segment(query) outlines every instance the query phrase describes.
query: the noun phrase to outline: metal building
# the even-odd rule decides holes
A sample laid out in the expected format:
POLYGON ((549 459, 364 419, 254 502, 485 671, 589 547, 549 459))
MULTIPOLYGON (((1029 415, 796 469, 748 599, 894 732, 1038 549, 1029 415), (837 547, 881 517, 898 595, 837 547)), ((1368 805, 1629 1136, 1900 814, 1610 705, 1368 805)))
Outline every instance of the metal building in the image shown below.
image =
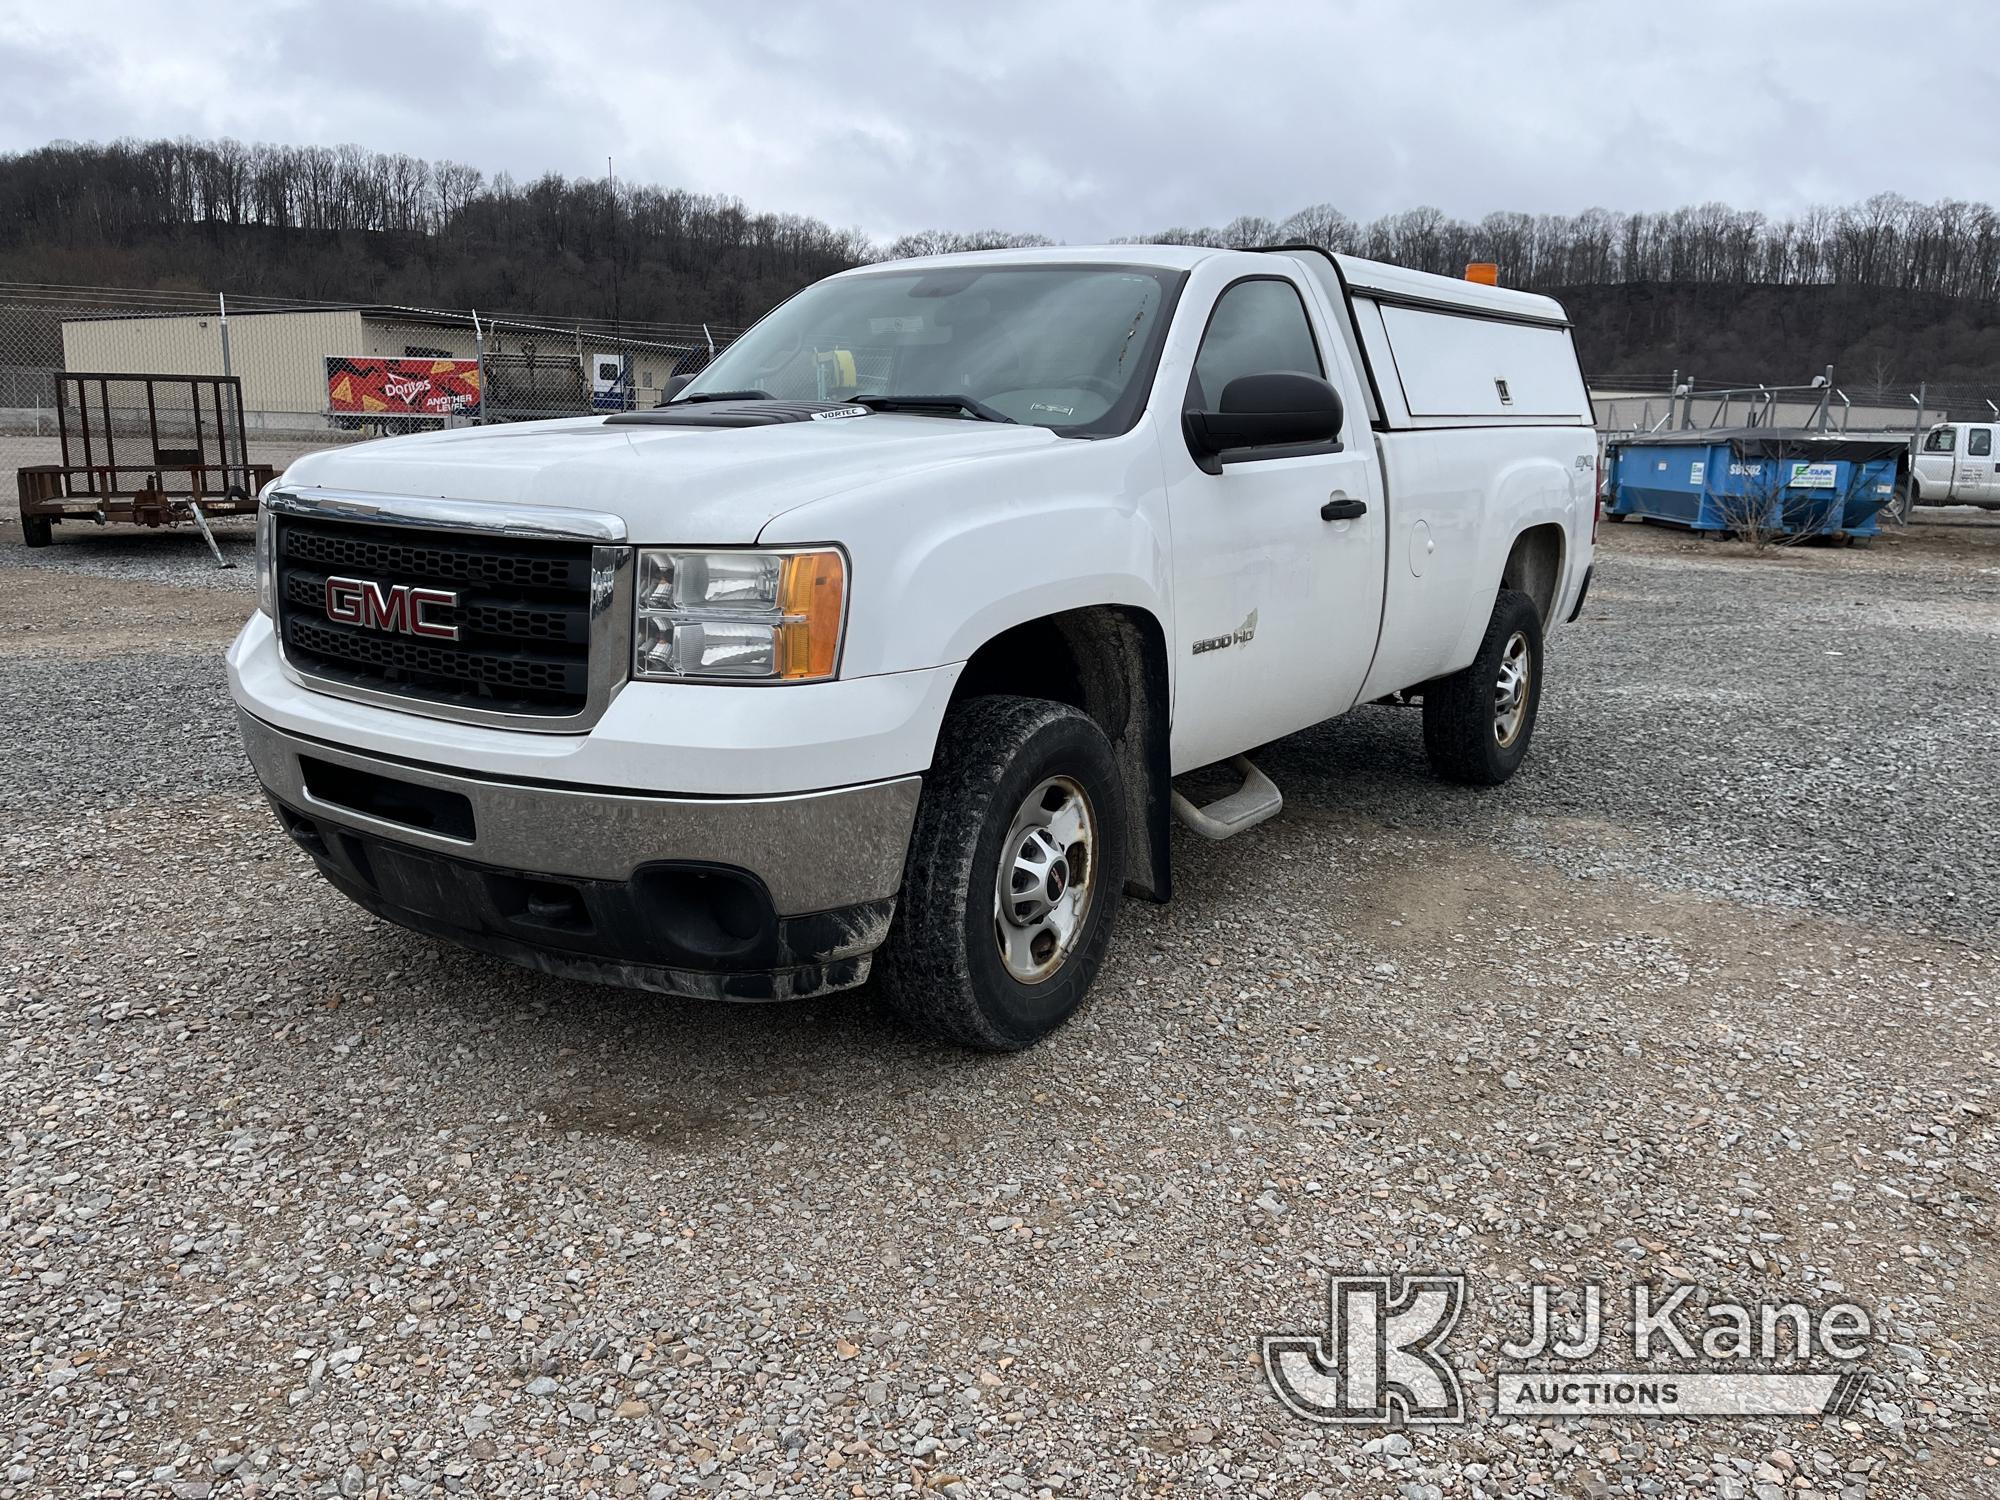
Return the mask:
MULTIPOLYGON (((322 429, 329 416, 329 361, 367 359, 476 360, 481 346, 470 317, 382 305, 347 305, 230 312, 226 330, 218 312, 69 318, 61 324, 64 368, 71 371, 237 376, 241 381, 246 418, 252 430, 322 429)), ((563 415, 593 409, 650 407, 687 351, 668 346, 598 347, 588 333, 512 326, 488 331, 484 353, 490 358, 566 364, 576 368, 579 402, 566 410, 532 414, 563 415)))

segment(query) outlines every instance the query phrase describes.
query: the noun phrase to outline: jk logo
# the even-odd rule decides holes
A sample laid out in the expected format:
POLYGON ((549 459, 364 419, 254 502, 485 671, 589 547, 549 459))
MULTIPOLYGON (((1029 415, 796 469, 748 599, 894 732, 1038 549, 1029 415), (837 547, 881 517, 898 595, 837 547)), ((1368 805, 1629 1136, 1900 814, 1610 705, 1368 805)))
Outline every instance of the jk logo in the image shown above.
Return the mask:
POLYGON ((1323 1424, 1388 1424, 1396 1417, 1409 1424, 1455 1424, 1467 1418, 1457 1373, 1438 1352, 1459 1318, 1465 1299, 1464 1275, 1416 1274, 1401 1276, 1329 1276, 1327 1331, 1323 1334, 1272 1334, 1261 1339, 1265 1376, 1281 1402, 1301 1418, 1323 1424))

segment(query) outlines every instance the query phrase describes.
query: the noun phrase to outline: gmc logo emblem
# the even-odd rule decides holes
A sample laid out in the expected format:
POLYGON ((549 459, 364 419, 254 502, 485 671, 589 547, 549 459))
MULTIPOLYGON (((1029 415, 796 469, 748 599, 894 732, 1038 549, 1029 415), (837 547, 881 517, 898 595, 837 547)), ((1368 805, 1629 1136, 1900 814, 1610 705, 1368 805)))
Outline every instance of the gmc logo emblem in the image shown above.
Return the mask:
POLYGON ((459 626, 434 621, 426 617, 427 608, 456 608, 460 597, 455 591, 398 584, 386 587, 375 581, 332 576, 326 580, 324 595, 326 617, 338 623, 439 640, 458 641, 460 634, 459 626))

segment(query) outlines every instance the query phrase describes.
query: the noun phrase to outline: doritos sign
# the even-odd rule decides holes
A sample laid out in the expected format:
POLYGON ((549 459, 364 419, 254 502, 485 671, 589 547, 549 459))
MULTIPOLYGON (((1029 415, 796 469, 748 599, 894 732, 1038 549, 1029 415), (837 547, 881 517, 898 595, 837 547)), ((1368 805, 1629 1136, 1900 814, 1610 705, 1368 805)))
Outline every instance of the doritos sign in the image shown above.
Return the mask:
POLYGON ((345 415, 442 417, 477 414, 480 407, 479 366, 477 360, 329 356, 326 360, 329 413, 345 415))

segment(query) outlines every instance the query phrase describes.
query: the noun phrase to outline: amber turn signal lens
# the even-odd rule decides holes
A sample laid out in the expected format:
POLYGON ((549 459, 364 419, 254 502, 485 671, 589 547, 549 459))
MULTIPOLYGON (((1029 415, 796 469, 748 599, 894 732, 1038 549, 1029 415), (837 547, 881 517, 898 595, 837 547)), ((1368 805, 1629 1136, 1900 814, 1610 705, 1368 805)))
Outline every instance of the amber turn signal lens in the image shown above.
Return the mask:
POLYGON ((779 595, 780 633, 779 676, 788 679, 829 678, 835 670, 844 601, 844 563, 838 551, 822 551, 785 556, 779 595))

